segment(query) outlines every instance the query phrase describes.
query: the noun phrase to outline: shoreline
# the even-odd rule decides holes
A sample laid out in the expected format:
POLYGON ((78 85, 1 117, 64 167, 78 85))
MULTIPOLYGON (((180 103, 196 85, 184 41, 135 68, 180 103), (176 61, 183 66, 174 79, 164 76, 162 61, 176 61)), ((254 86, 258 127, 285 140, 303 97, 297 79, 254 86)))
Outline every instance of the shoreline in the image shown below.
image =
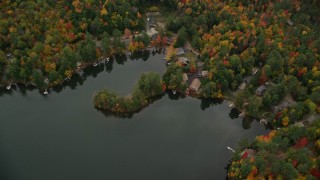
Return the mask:
MULTIPOLYGON (((56 84, 49 84, 48 88, 46 89, 40 89, 32 82, 23 82, 19 81, 15 82, 8 82, 0 84, 0 88, 4 91, 12 91, 4 88, 10 84, 13 86, 20 87, 18 86, 23 86, 27 89, 38 89, 40 94, 43 95, 48 95, 44 93, 49 90, 49 91, 60 86, 65 87, 64 83, 69 81, 74 77, 80 74, 78 72, 82 72, 86 69, 92 67, 97 67, 93 65, 96 64, 99 66, 102 62, 103 63, 109 62, 105 59, 107 58, 112 58, 112 60, 115 60, 114 56, 119 55, 124 55, 129 56, 128 53, 142 53, 146 51, 148 51, 152 54, 154 48, 157 48, 154 46, 150 47, 143 50, 138 50, 134 52, 131 52, 127 50, 125 53, 113 53, 108 56, 102 56, 98 58, 99 60, 93 62, 87 63, 83 63, 78 67, 81 67, 73 71, 73 73, 71 77, 66 77, 65 79, 60 82, 56 84), (30 83, 30 85, 27 84, 30 83)), ((159 95, 161 97, 156 99, 149 102, 149 99, 147 104, 142 106, 142 108, 131 112, 118 112, 106 109, 100 108, 95 106, 96 109, 105 113, 110 114, 117 116, 123 116, 132 115, 141 111, 156 101, 162 98, 167 92, 168 91, 174 91, 170 89, 166 89, 166 90, 163 94, 159 95)), ((206 98, 202 96, 197 92, 193 91, 188 88, 187 88, 186 92, 175 90, 179 96, 184 96, 184 97, 188 96, 192 98, 195 98, 199 100, 204 99, 214 99, 212 98, 206 98)), ((215 99, 219 99, 219 100, 232 102, 233 97, 225 95, 224 94, 223 98, 213 98, 215 99)), ((241 114, 242 110, 235 107, 231 107, 236 109, 241 114)), ((248 116, 250 117, 258 119, 263 119, 260 117, 248 116)), ((161 47, 162 49, 167 47, 161 47)), ((191 50, 193 54, 193 49, 191 49, 191 50)), ((151 97, 152 99, 155 97, 151 97)), ((263 124, 266 125, 268 124, 263 124)))
MULTIPOLYGON (((147 51, 151 52, 152 54, 152 49, 155 47, 151 47, 141 50, 136 50, 135 52, 131 52, 127 50, 123 53, 124 52, 118 53, 113 53, 99 57, 96 61, 87 63, 81 62, 81 65, 78 66, 78 68, 74 69, 71 76, 61 80, 56 83, 49 83, 47 88, 40 89, 37 86, 34 82, 30 81, 27 82, 23 81, 11 81, 7 80, 0 83, 0 90, 9 91, 11 91, 11 87, 10 89, 5 88, 8 86, 25 86, 26 88, 31 87, 35 89, 38 89, 41 94, 42 94, 47 90, 49 90, 59 86, 64 86, 63 84, 68 81, 69 81, 78 74, 78 75, 86 69, 92 67, 96 67, 100 65, 100 64, 104 64, 112 60, 116 60, 115 56, 119 55, 123 55, 127 56, 127 59, 130 55, 127 53, 143 53, 147 51), (109 57, 111 60, 108 61, 109 57)), ((47 80, 47 77, 44 79, 47 80)))
MULTIPOLYGON (((115 58, 114 57, 118 55, 124 55, 128 57, 129 52, 131 53, 128 49, 125 53, 113 53, 108 56, 103 56, 99 57, 97 61, 88 63, 83 63, 78 69, 74 71, 71 77, 66 78, 57 84, 50 84, 47 89, 38 89, 37 87, 33 82, 14 82, 3 84, 0 85, 1 89, 6 92, 11 90, 6 89, 6 85, 7 86, 11 84, 16 87, 23 86, 27 89, 31 88, 33 89, 37 89, 41 95, 48 95, 50 91, 61 86, 63 87, 66 86, 64 83, 70 81, 74 77, 78 75, 86 69, 91 67, 95 68, 94 64, 100 65, 102 63, 107 63, 106 57, 111 58, 114 62, 115 58), (30 83, 30 85, 27 84, 30 83)), ((243 118, 248 117, 256 119, 263 125, 271 129, 275 129, 270 122, 263 123, 264 119, 263 117, 247 115, 246 111, 244 109, 240 109, 234 106, 231 107, 228 105, 230 109, 235 108, 239 113, 239 118, 243 118), (244 113, 244 115, 241 114, 244 113)), ((159 99, 157 99, 144 105, 139 109, 132 112, 123 112, 111 111, 107 109, 104 109, 96 107, 99 111, 104 111, 108 114, 111 114, 117 116, 123 116, 132 115, 141 111, 148 106, 159 99)), ((187 96, 201 100, 202 99, 213 99, 211 98, 206 98, 201 95, 201 93, 188 89, 184 92, 174 90, 183 96, 187 96)), ((222 98, 216 98, 221 100, 230 102, 234 105, 234 97, 230 94, 224 93, 222 98)), ((148 51, 152 53, 155 47, 150 47, 143 50, 138 50, 133 53, 142 53, 148 51)), ((166 89, 166 91, 173 91, 170 89, 166 89)), ((161 96, 165 95, 165 91, 161 96)), ((231 91, 232 94, 236 91, 231 91)), ((271 112, 267 111, 265 112, 271 112)))

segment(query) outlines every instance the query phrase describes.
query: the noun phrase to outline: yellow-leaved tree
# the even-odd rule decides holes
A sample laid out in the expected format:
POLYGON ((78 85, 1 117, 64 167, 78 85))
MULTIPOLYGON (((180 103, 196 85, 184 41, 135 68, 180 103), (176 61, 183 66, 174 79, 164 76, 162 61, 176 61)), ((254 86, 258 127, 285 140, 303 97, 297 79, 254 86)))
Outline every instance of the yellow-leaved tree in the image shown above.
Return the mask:
POLYGON ((166 58, 167 61, 171 60, 176 54, 177 50, 172 46, 174 45, 169 45, 171 46, 167 47, 167 51, 166 58))

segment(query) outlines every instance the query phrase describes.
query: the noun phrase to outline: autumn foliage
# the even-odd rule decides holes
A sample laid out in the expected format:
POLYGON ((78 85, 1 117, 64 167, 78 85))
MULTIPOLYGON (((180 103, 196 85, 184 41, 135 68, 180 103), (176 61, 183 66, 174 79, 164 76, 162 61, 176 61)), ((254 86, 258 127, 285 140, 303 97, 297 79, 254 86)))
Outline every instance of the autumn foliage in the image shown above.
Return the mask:
POLYGON ((308 127, 299 127, 294 125, 278 130, 271 131, 268 135, 259 136, 250 146, 245 149, 235 152, 232 162, 228 171, 228 179, 275 179, 279 178, 292 179, 299 179, 299 177, 307 177, 311 179, 318 179, 320 176, 320 163, 319 151, 314 148, 315 144, 320 138, 320 120, 317 120, 308 127))

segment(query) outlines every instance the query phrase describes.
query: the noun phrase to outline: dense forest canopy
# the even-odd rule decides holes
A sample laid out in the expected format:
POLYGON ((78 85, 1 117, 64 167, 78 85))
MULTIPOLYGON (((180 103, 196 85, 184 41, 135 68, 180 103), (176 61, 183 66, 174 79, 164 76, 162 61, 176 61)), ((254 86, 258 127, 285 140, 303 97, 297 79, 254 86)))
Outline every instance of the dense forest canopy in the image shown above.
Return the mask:
MULTIPOLYGON (((199 58, 204 64, 204 70, 208 70, 208 77, 201 80, 202 96, 206 98, 222 97, 221 92, 228 90, 236 90, 243 81, 251 75, 253 68, 258 68, 257 73, 253 76, 245 89, 238 92, 235 98, 235 104, 240 109, 245 109, 249 115, 256 115, 265 109, 278 104, 289 94, 298 103, 274 116, 267 117, 275 124, 286 126, 309 112, 320 112, 320 63, 319 59, 320 47, 319 26, 320 20, 319 1, 288 0, 238 1, 204 0, 168 0, 156 1, 138 0, 134 1, 124 0, 91 0, 81 1, 77 0, 69 1, 62 0, 54 1, 1 1, 0 8, 0 84, 7 84, 14 81, 23 83, 32 82, 41 90, 60 83, 73 74, 81 64, 89 64, 104 56, 129 50, 143 49, 150 45, 150 38, 145 32, 147 19, 145 13, 157 5, 153 10, 164 9, 172 13, 166 19, 166 34, 171 34, 175 37, 174 46, 168 48, 167 56, 174 53, 174 47, 182 47, 189 41, 193 48, 200 52, 199 58), (142 32, 140 36, 136 36, 128 46, 122 41, 123 37, 130 37, 135 32, 142 32), (262 94, 255 95, 259 86, 263 86, 267 83, 272 85, 262 94)), ((166 44, 167 40, 161 32, 155 41, 159 44, 166 44)), ((181 83, 174 83, 164 80, 166 87, 180 87, 181 83)))
POLYGON ((255 117, 262 117, 265 111, 281 103, 288 96, 293 98, 291 105, 280 110, 275 114, 268 113, 268 121, 277 126, 286 126, 300 119, 307 113, 320 112, 320 57, 320 40, 319 36, 320 28, 320 5, 319 1, 280 0, 274 1, 267 0, 261 1, 181 1, 177 6, 180 16, 168 18, 167 29, 178 34, 178 40, 182 30, 186 27, 187 37, 194 48, 200 50, 200 58, 204 63, 204 70, 209 71, 208 78, 202 79, 202 96, 209 98, 218 97, 219 91, 238 90, 243 82, 247 87, 236 92, 235 102, 236 108, 243 109, 248 114, 255 117), (258 70, 253 74, 254 69, 258 70))
MULTIPOLYGON (((41 1, 23 0, 2 0, 0 4, 0 85, 16 82, 23 83, 33 82, 39 89, 43 90, 60 83, 65 79, 70 77, 78 70, 106 56, 145 48, 150 45, 157 44, 163 46, 169 44, 168 34, 172 42, 167 49, 166 60, 176 59, 176 48, 191 44, 192 49, 198 53, 197 62, 203 63, 203 69, 208 75, 200 80, 199 98, 222 98, 225 92, 235 91, 234 102, 236 107, 251 116, 262 118, 274 126, 286 127, 301 120, 307 114, 315 115, 320 113, 320 1, 314 0, 148 0, 48 0, 41 1), (165 29, 161 30, 153 43, 145 31, 147 24, 147 11, 165 11, 165 29), (131 42, 126 45, 122 40, 138 34, 140 35, 130 38, 131 42), (289 105, 281 104, 285 99, 289 99, 289 105)), ((319 178, 319 123, 307 128, 290 127, 257 139, 252 147, 257 153, 257 158, 252 160, 248 158, 236 157, 229 176, 235 179, 249 177, 274 175, 281 178, 292 179, 299 177, 319 178), (270 161, 280 157, 281 161, 274 163, 270 161), (275 157, 272 153, 278 153, 275 157), (298 155, 304 153, 308 155, 298 155)), ((188 89, 187 85, 183 77, 184 73, 195 73, 196 65, 195 61, 191 61, 187 68, 180 63, 172 63, 162 77, 154 74, 143 75, 131 97, 119 97, 114 93, 104 89, 95 96, 95 106, 118 112, 135 112, 146 106, 151 98, 162 94, 166 88, 183 92, 188 89)))
POLYGON ((318 120, 309 127, 301 127, 293 125, 276 131, 272 131, 267 135, 258 136, 254 142, 250 145, 242 144, 240 148, 235 152, 228 174, 229 179, 289 179, 287 180, 296 179, 307 179, 314 180, 320 178, 320 159, 319 155, 320 149, 320 120, 318 120))
MULTIPOLYGON (((70 1, 62 0, 54 1, 50 0, 42 1, 33 1, 29 0, 23 1, 6 0, 0 2, 0 67, 1 83, 9 81, 24 82, 33 81, 40 89, 45 88, 48 84, 41 83, 41 79, 49 78, 50 84, 56 84, 65 78, 71 76, 76 67, 77 62, 92 62, 103 53, 110 53, 107 47, 113 46, 119 49, 123 48, 123 44, 118 39, 124 33, 125 29, 133 31, 140 31, 145 29, 145 18, 142 18, 143 14, 148 6, 159 2, 154 1, 148 1, 108 0, 104 1, 92 0, 81 1, 77 0, 70 1), (104 46, 97 47, 97 40, 104 39, 104 46), (110 36, 114 39, 112 43, 109 42, 110 36)), ((165 0, 159 3, 175 9, 175 1, 165 0)))

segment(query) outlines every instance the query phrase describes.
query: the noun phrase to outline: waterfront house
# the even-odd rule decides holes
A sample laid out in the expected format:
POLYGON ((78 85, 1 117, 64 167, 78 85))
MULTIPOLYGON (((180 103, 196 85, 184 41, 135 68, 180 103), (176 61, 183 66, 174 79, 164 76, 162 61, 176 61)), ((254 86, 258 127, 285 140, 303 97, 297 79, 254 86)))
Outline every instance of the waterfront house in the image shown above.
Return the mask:
POLYGON ((240 155, 242 160, 243 159, 250 158, 255 156, 255 151, 251 149, 245 149, 240 155))
POLYGON ((182 63, 184 65, 190 64, 189 63, 190 60, 188 58, 184 57, 179 57, 178 60, 178 62, 182 63))
POLYGON ((197 78, 195 78, 192 82, 190 86, 190 89, 196 91, 198 91, 201 85, 201 83, 199 79, 197 78))
POLYGON ((182 55, 186 54, 185 53, 185 49, 181 47, 179 48, 177 48, 177 53, 176 54, 177 56, 182 55))

